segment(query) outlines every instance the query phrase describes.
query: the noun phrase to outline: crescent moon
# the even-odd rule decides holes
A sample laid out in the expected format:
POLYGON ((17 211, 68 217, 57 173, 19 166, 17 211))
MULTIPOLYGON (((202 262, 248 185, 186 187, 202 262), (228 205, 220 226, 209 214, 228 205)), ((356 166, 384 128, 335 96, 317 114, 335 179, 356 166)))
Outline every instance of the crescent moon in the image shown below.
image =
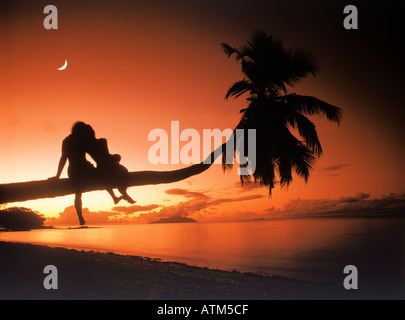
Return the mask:
POLYGON ((56 69, 58 70, 65 70, 67 66, 67 61, 65 58, 65 62, 63 66, 59 68, 56 69))

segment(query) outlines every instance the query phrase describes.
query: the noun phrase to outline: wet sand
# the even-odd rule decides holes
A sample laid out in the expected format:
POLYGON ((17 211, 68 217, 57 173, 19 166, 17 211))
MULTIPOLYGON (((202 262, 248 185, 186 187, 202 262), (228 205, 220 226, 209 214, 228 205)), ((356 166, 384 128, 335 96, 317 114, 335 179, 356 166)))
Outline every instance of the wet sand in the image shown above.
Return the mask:
POLYGON ((173 262, 165 262, 143 257, 86 251, 82 251, 21 243, 0 242, 0 299, 122 299, 153 300, 157 299, 182 300, 237 300, 300 299, 344 299, 359 298, 336 284, 330 284, 302 281, 275 276, 266 276, 249 273, 232 272, 195 267, 173 262), (46 290, 42 284, 47 275, 42 272, 47 264, 57 266, 58 274, 58 290, 46 290))

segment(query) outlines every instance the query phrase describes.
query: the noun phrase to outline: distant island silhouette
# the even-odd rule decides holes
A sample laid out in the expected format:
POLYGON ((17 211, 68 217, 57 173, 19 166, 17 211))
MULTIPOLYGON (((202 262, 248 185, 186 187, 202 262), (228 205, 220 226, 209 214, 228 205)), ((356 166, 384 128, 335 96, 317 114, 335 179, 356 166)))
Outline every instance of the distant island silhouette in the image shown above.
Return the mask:
POLYGON ((191 218, 185 217, 169 217, 167 218, 162 218, 156 221, 151 222, 148 224, 170 223, 182 223, 199 222, 191 218))

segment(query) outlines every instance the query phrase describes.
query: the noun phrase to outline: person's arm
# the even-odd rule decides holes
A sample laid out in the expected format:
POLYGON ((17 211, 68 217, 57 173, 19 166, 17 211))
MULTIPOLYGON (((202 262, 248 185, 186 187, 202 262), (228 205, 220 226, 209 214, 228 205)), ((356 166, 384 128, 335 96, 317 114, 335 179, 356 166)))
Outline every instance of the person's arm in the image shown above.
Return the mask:
POLYGON ((62 154, 60 159, 59 162, 56 176, 49 179, 59 179, 60 177, 67 160, 67 158, 65 148, 65 143, 63 143, 62 146, 62 154))
POLYGON ((55 177, 53 178, 59 179, 60 177, 67 160, 67 158, 63 153, 62 155, 59 162, 57 173, 55 177))

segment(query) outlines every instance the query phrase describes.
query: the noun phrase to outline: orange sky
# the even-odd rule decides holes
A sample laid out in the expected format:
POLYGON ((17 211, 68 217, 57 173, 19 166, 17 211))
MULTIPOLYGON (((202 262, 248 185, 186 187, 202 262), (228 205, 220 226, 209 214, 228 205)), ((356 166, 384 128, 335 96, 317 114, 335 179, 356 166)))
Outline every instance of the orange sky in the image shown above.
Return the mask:
MULTIPOLYGON (((308 184, 297 177, 287 190, 275 189, 270 199, 266 189, 239 187, 236 170, 223 174, 219 165, 200 175, 175 184, 133 188, 129 192, 137 202, 131 217, 141 215, 140 222, 145 222, 150 211, 155 215, 189 215, 201 221, 255 218, 269 212, 269 208, 279 209, 299 198, 315 200, 347 198, 363 192, 376 199, 391 193, 402 194, 405 175, 402 166, 405 160, 401 139, 403 135, 402 117, 404 113, 399 97, 403 84, 398 81, 399 55, 392 52, 398 47, 384 31, 393 30, 390 26, 376 26, 372 18, 376 5, 360 0, 361 28, 357 31, 347 31, 342 27, 344 2, 340 0, 328 5, 312 0, 303 5, 302 1, 291 1, 272 7, 269 1, 254 1, 248 11, 242 2, 233 1, 231 6, 226 2, 151 1, 137 5, 130 1, 52 1, 59 11, 59 30, 45 30, 42 24, 45 15, 41 12, 48 1, 2 1, 0 32, 2 43, 0 54, 0 148, 0 183, 39 180, 55 175, 63 138, 67 136, 73 123, 78 120, 91 123, 98 137, 107 137, 111 153, 122 154, 122 163, 130 170, 169 170, 182 167, 178 165, 151 165, 146 157, 153 142, 147 141, 151 129, 160 128, 170 132, 170 121, 180 121, 180 130, 194 128, 202 134, 202 129, 233 128, 239 120, 239 111, 245 104, 244 98, 225 101, 224 96, 230 85, 241 78, 240 66, 222 52, 220 42, 241 45, 253 30, 260 27, 273 34, 288 46, 303 46, 314 51, 322 67, 319 76, 307 79, 291 91, 318 97, 343 109, 344 117, 341 126, 314 118, 325 153, 315 166, 308 184), (65 71, 57 71, 66 58, 69 64, 65 71)), ((54 218, 74 201, 72 196, 10 204, 28 207, 54 218)), ((106 192, 95 192, 84 195, 84 206, 92 212, 112 212, 114 205, 106 192)))

